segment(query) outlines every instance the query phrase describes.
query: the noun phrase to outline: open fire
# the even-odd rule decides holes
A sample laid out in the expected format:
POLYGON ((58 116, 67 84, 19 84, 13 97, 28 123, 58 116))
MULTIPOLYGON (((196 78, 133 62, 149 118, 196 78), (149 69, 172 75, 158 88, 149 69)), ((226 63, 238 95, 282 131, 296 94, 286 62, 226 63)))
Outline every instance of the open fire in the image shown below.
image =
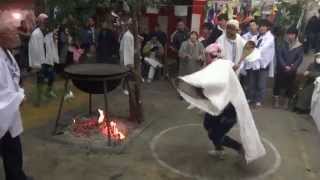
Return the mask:
POLYGON ((126 137, 123 132, 118 129, 118 124, 114 121, 108 121, 108 120, 105 115, 104 111, 103 111, 99 109, 98 111, 99 113, 99 117, 93 117, 77 119, 74 119, 74 122, 72 126, 72 132, 75 136, 80 137, 89 137, 93 135, 98 133, 105 137, 114 142, 119 142, 123 141, 126 137))

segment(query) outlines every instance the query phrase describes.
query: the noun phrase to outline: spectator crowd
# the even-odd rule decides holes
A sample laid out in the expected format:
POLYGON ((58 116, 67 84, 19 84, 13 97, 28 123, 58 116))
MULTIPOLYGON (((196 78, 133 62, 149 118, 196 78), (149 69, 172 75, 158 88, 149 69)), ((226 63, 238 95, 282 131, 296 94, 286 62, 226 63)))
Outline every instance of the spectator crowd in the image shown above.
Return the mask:
MULTIPOLYGON (((126 66, 135 64, 135 54, 136 40, 141 40, 140 54, 141 76, 149 83, 162 76, 171 79, 196 72, 206 66, 205 48, 214 43, 218 44, 221 48, 221 57, 233 62, 235 71, 238 75, 245 90, 248 101, 253 107, 261 107, 265 99, 269 77, 274 78, 273 87, 274 107, 278 108, 283 105, 286 109, 293 107, 300 112, 306 112, 311 108, 308 106, 303 108, 299 105, 292 105, 307 99, 308 104, 310 94, 300 96, 298 101, 297 96, 303 93, 297 89, 297 71, 303 60, 304 52, 310 50, 318 52, 319 20, 317 16, 311 17, 306 27, 305 35, 307 42, 300 41, 301 34, 294 26, 286 28, 274 26, 269 19, 257 18, 249 14, 242 18, 228 19, 227 14, 218 14, 214 24, 210 22, 202 24, 200 33, 194 31, 190 32, 183 20, 178 20, 176 30, 171 34, 166 34, 161 28, 160 24, 156 24, 150 31, 144 28, 140 34, 133 33, 132 19, 129 17, 121 18, 113 13, 97 25, 94 18, 88 18, 83 28, 75 23, 72 17, 65 18, 60 25, 53 26, 49 21, 49 17, 45 14, 40 14, 36 19, 36 23, 32 29, 26 26, 28 19, 21 21, 21 25, 18 29, 19 35, 22 42, 20 47, 16 49, 15 56, 24 75, 32 72, 36 73, 37 106, 46 98, 57 97, 53 89, 56 74, 60 74, 66 66, 79 63, 99 63, 120 64, 126 66), (174 59, 174 64, 169 60, 174 59)), ((75 97, 71 89, 66 96, 67 99, 75 97)), ((313 66, 317 65, 316 61, 308 68, 314 70, 313 66)), ((309 79, 310 74, 308 70, 305 74, 309 79)), ((124 87, 124 93, 128 95, 127 91, 124 87)))

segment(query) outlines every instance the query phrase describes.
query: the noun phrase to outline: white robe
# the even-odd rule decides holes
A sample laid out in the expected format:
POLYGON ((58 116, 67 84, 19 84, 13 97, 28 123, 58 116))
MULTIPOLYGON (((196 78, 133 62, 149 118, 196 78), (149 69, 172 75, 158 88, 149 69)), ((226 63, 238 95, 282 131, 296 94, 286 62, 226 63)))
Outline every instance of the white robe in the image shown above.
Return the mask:
POLYGON ((120 61, 121 65, 127 66, 128 65, 134 65, 134 37, 130 31, 129 30, 125 32, 121 40, 120 45, 120 61))
POLYGON ((315 86, 312 98, 311 106, 311 110, 310 114, 313 118, 317 126, 319 131, 320 131, 320 77, 319 77, 314 81, 315 86))
POLYGON ((21 134, 23 130, 20 111, 20 105, 24 98, 24 90, 19 86, 20 74, 19 68, 16 62, 10 52, 8 52, 10 55, 12 60, 9 59, 3 49, 0 46, 0 118, 0 139, 9 131, 13 138, 21 134))
POLYGON ((274 61, 275 57, 275 42, 274 37, 270 31, 267 31, 265 35, 261 36, 258 40, 258 35, 254 36, 252 39, 257 45, 260 39, 262 40, 261 43, 260 47, 258 47, 261 53, 261 57, 260 62, 261 68, 265 68, 269 66, 269 77, 274 77, 274 71, 275 65, 274 61))
POLYGON ((54 34, 53 32, 46 34, 44 41, 46 49, 46 56, 44 64, 53 65, 56 63, 59 63, 59 58, 57 45, 54 40, 54 34))
POLYGON ((29 66, 33 68, 37 68, 37 69, 41 68, 41 65, 45 63, 46 59, 45 55, 45 51, 44 46, 45 46, 44 41, 44 36, 40 28, 36 28, 32 33, 29 42, 29 66))
POLYGON ((245 157, 247 162, 249 163, 262 157, 267 153, 262 143, 258 132, 251 112, 244 93, 237 76, 233 70, 231 61, 227 60, 216 60, 202 70, 187 76, 181 77, 182 80, 193 87, 202 88, 204 96, 208 99, 193 97, 185 92, 178 88, 179 92, 183 98, 194 106, 210 114, 215 116, 219 115, 230 102, 232 103, 236 110, 238 122, 240 129, 240 135, 241 141, 245 150, 245 157))
MULTIPOLYGON (((221 46, 222 50, 221 54, 223 59, 230 60, 231 62, 233 58, 232 49, 232 45, 230 41, 228 39, 226 35, 226 33, 225 33, 217 39, 217 43, 221 46)), ((245 45, 246 42, 245 41, 238 33, 237 36, 235 40, 234 40, 236 44, 236 55, 234 64, 238 64, 239 63, 242 56, 243 49, 245 45)), ((238 75, 243 67, 243 66, 237 70, 237 73, 238 75)))

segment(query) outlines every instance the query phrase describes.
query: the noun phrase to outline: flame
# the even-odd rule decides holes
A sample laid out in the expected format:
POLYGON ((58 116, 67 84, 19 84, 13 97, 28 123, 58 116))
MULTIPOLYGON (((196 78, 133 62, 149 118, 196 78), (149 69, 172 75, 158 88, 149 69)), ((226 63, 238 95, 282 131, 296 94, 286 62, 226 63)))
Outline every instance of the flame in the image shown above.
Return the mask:
POLYGON ((103 123, 105 118, 105 116, 103 110, 99 109, 98 110, 99 114, 98 123, 99 124, 103 123))
POLYGON ((119 130, 117 127, 117 124, 113 121, 110 122, 110 123, 112 134, 116 135, 114 136, 119 136, 117 137, 121 140, 125 139, 125 135, 121 132, 119 130))
MULTIPOLYGON (((105 122, 105 124, 101 129, 101 133, 106 136, 108 136, 109 134, 116 139, 120 139, 121 140, 125 139, 125 135, 117 128, 117 123, 113 121, 111 121, 109 127, 105 122)), ((106 120, 105 119, 104 111, 100 109, 98 109, 99 114, 98 123, 99 124, 104 124, 102 123, 106 120)))

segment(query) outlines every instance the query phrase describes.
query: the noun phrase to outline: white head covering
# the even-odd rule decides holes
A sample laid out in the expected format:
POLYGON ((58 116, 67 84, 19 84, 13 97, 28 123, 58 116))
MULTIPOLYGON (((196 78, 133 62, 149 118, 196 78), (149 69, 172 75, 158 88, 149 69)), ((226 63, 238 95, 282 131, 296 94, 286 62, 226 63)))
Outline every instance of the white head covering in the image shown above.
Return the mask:
POLYGON ((219 58, 221 57, 221 53, 222 51, 221 47, 218 43, 214 43, 210 45, 205 49, 206 59, 207 57, 207 64, 210 64, 215 58, 213 57, 219 58))
POLYGON ((39 13, 38 19, 47 19, 48 17, 48 15, 43 13, 41 13, 40 15, 39 13))
POLYGON ((49 15, 43 13, 39 14, 39 16, 37 18, 38 22, 42 22, 46 20, 47 18, 48 20, 48 16, 49 15))
POLYGON ((236 19, 232 19, 228 21, 227 24, 228 25, 232 25, 236 27, 238 29, 240 29, 240 26, 239 21, 235 20, 236 19))

